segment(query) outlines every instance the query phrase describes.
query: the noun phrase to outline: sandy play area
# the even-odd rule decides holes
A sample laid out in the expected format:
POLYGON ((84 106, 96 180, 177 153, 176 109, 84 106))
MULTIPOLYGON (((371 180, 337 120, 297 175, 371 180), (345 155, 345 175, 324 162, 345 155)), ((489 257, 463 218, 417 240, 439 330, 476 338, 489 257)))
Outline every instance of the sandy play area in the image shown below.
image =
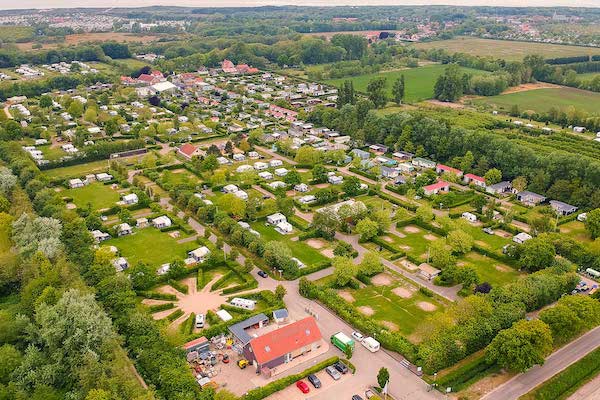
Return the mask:
POLYGON ((321 239, 312 238, 307 240, 306 239, 306 244, 307 244, 311 247, 315 248, 316 249, 320 249, 326 246, 326 242, 325 241, 321 239))
POLYGON ((368 316, 372 316, 375 312, 374 311, 371 307, 367 306, 362 306, 357 309, 363 314, 368 316))
POLYGON ((417 304, 418 307, 425 311, 431 312, 436 310, 438 308, 433 304, 428 302, 422 301, 417 304))
POLYGON ((338 292, 338 295, 344 299, 345 300, 352 303, 353 301, 354 303, 355 299, 352 294, 347 291, 343 290, 338 292))
POLYGON ((399 329, 398 325, 392 322, 388 321, 381 321, 381 324, 387 328, 391 331, 398 331, 399 329))
POLYGON ((422 231, 417 227, 413 226, 407 226, 403 228, 405 232, 410 234, 411 233, 418 233, 422 231))
POLYGON ((427 234, 423 236, 426 240, 430 241, 434 241, 438 239, 437 238, 435 235, 431 234, 427 234))
POLYGON ((412 297, 413 293, 412 291, 406 288, 402 287, 397 287, 392 290, 392 293, 402 298, 408 298, 412 297))
POLYGON ((385 286, 390 285, 393 281, 392 277, 389 275, 385 273, 380 273, 371 278, 371 283, 375 286, 385 286))

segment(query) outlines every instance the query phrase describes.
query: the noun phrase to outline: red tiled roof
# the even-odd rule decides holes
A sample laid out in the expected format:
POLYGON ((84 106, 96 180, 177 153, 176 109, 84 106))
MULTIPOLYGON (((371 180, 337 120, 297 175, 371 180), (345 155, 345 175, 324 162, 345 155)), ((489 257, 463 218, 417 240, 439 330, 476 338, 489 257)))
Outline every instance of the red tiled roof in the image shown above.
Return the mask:
POLYGON ((422 188, 426 191, 432 191, 443 188, 449 186, 449 183, 444 181, 439 181, 435 183, 424 187, 422 188))
POLYGON ((438 164, 436 168, 442 170, 442 171, 451 172, 457 174, 461 174, 462 172, 461 170, 448 166, 442 164, 438 164))
POLYGON ((141 74, 138 78, 139 81, 147 82, 149 83, 154 81, 155 79, 155 77, 151 75, 147 74, 141 74))
POLYGON ((260 364, 270 361, 322 339, 321 333, 313 317, 308 317, 283 327, 251 340, 250 345, 257 362, 260 364))
POLYGON ((188 349, 198 345, 201 344, 208 342, 207 338, 203 336, 186 343, 182 346, 184 349, 188 349))
POLYGON ((483 177, 479 176, 470 173, 465 175, 465 178, 470 178, 468 179, 479 181, 485 183, 485 179, 483 177))
POLYGON ((192 156, 194 152, 195 152, 197 148, 193 145, 189 143, 186 143, 179 148, 180 151, 188 156, 192 156))

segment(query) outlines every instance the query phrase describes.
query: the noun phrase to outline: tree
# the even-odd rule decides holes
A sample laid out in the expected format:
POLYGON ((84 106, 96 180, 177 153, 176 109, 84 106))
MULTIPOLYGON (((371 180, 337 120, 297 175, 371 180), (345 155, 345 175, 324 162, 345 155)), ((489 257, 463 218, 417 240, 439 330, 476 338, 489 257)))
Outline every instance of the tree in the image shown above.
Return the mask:
POLYGON ((380 388, 384 388, 385 386, 389 381, 390 375, 389 376, 389 372, 386 367, 381 367, 378 372, 377 377, 377 381, 380 387, 380 388))
POLYGON ((449 233, 447 237, 447 242, 455 253, 465 254, 471 251, 474 241, 473 237, 467 233, 461 230, 454 230, 449 233))
POLYGON ((443 101, 454 102, 458 100, 463 94, 464 86, 460 75, 459 74, 459 68, 457 64, 450 64, 445 70, 444 74, 440 75, 437 80, 434 87, 434 97, 439 100, 443 101))
POLYGON ((53 101, 51 97, 48 95, 42 95, 39 100, 39 106, 42 108, 48 108, 52 106, 53 105, 53 101))
POLYGON ((84 120, 87 122, 93 123, 96 122, 97 117, 98 117, 96 109, 92 107, 88 107, 84 114, 84 120))
POLYGON ((376 108, 381 108, 385 106, 387 102, 386 93, 385 94, 386 78, 375 78, 370 81, 367 86, 367 95, 369 100, 374 104, 376 108))
POLYGON ((361 184, 360 179, 354 176, 350 176, 345 178, 343 182, 342 187, 346 195, 354 197, 360 193, 360 186, 361 184))
POLYGON ((323 183, 327 181, 327 169, 322 165, 318 164, 313 167, 312 171, 313 181, 316 183, 323 183))
POLYGON ((13 240, 20 253, 27 255, 31 255, 38 251, 42 252, 47 257, 52 258, 58 255, 63 246, 60 239, 62 228, 61 222, 55 218, 39 217, 34 218, 27 214, 23 214, 12 224, 13 232, 13 240))
POLYGON ((287 294, 287 290, 286 289, 283 285, 280 284, 276 286, 275 293, 276 297, 280 300, 283 300, 284 296, 287 294))
MULTIPOLYGON (((317 164, 321 161, 322 157, 322 152, 316 149, 311 146, 305 146, 300 147, 296 152, 294 160, 299 164, 313 165, 317 164)), ((313 176, 314 179, 314 173, 313 176)))
POLYGON ((350 360, 352 358, 353 354, 353 348, 350 346, 346 346, 344 349, 344 353, 347 360, 350 360))
POLYGON ((431 262, 433 266, 442 270, 455 266, 456 260, 452 255, 451 251, 446 245, 445 240, 440 239, 431 243, 429 247, 429 255, 431 262))
POLYGON ((587 230, 590 234, 593 240, 600 237, 600 207, 587 213, 587 216, 585 222, 585 226, 587 230))
POLYGON ((538 270, 548 268, 554 263, 556 252, 554 245, 548 240, 541 238, 534 238, 526 241, 517 247, 517 255, 519 266, 523 269, 529 272, 534 272, 538 270))
POLYGON ((552 333, 547 324, 540 320, 521 320, 514 323, 512 327, 501 331, 497 335, 486 349, 486 356, 489 361, 494 362, 504 368, 517 372, 523 372, 535 365, 539 365, 543 364, 546 356, 552 351, 553 345, 552 333))
POLYGON ((524 191, 527 187, 527 178, 523 176, 517 176, 514 180, 513 178, 512 185, 513 189, 514 189, 519 192, 524 191))
POLYGON ((379 256, 379 255, 373 252, 369 251, 364 255, 363 259, 359 265, 359 273, 368 276, 372 276, 377 274, 383 272, 384 268, 379 256))
POLYGON ((434 216, 433 211, 431 207, 427 205, 422 205, 417 208, 415 215, 415 217, 419 220, 423 222, 429 222, 433 220, 434 216))
POLYGON ((75 118, 78 118, 82 116, 84 111, 84 107, 82 103, 77 100, 73 100, 67 109, 68 113, 75 118))
POLYGON ((549 326, 552 332, 552 335, 556 343, 563 343, 582 330, 583 326, 583 321, 578 317, 577 313, 564 304, 557 304, 556 306, 545 309, 540 313, 539 318, 549 326))
POLYGON ((340 221, 338 217, 335 213, 329 212, 324 210, 314 212, 313 220, 311 226, 319 235, 328 240, 332 240, 336 232, 340 226, 340 221))
POLYGON ((378 235, 379 230, 379 226, 377 222, 371 220, 370 218, 366 217, 358 222, 355 228, 355 232, 360 235, 361 241, 367 241, 378 235))
POLYGON ((0 167, 0 191, 3 195, 8 197, 11 193, 17 182, 17 178, 12 172, 12 171, 5 167, 0 167))
POLYGON ((285 183, 289 185, 294 186, 301 183, 302 181, 300 174, 295 170, 292 170, 287 173, 283 179, 285 183))
POLYGON ((293 275, 297 272, 298 266, 296 262, 292 258, 292 253, 288 246, 285 243, 277 241, 270 241, 265 244, 263 256, 266 264, 273 268, 283 270, 285 274, 293 275))
POLYGON ((139 262, 130 269, 129 274, 132 284, 133 288, 137 290, 146 290, 155 284, 156 280, 156 272, 155 268, 145 263, 139 262))
POLYGON ((332 262, 334 270, 333 274, 335 283, 338 287, 344 287, 357 275, 358 271, 358 267, 353 263, 352 259, 344 257, 335 257, 332 262))
POLYGON ((405 94, 405 81, 404 74, 402 74, 394 83, 392 89, 392 94, 395 102, 399 105, 401 104, 404 98, 405 94))
POLYGON ((11 373, 20 365, 22 358, 21 353, 13 346, 9 344, 5 344, 0 347, 0 384, 7 384, 10 380, 9 378, 11 373))
POLYGON ((501 171, 495 168, 492 168, 485 173, 484 178, 487 185, 490 185, 498 183, 502 180, 502 175, 501 171))
POLYGON ((346 242, 338 241, 333 251, 334 256, 347 257, 351 257, 355 250, 351 244, 346 242))
POLYGON ((389 209, 379 209, 371 212, 371 217, 378 225, 378 229, 380 234, 388 230, 391 224, 391 215, 389 209))

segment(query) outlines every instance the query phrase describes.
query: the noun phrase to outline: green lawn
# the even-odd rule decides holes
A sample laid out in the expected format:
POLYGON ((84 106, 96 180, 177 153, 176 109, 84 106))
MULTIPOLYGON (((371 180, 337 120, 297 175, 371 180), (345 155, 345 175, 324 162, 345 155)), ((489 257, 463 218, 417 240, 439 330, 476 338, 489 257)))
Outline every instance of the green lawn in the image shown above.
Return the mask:
POLYGON ((103 243, 103 245, 112 245, 118 248, 122 256, 126 258, 131 266, 139 262, 143 262, 158 267, 163 264, 171 262, 177 259, 183 259, 187 257, 187 252, 200 246, 195 241, 179 244, 176 242, 185 236, 181 236, 177 239, 170 237, 168 233, 150 227, 138 230, 134 228, 134 233, 126 236, 111 239, 103 243))
POLYGON ((464 229, 468 234, 472 236, 477 244, 489 250, 495 251, 501 254, 502 248, 507 244, 511 243, 512 235, 508 237, 503 237, 496 235, 490 235, 485 233, 481 227, 470 225, 465 224, 464 229))
POLYGON ((585 223, 575 220, 570 222, 563 224, 559 226, 560 233, 570 237, 580 242, 592 243, 592 239, 590 234, 585 227, 585 223))
POLYGON ((470 252, 458 258, 458 264, 464 266, 472 266, 477 272, 481 282, 488 282, 494 287, 510 283, 518 278, 519 274, 516 270, 493 259, 475 252, 470 252))
POLYGON ((571 106, 592 113, 600 113, 600 93, 598 93, 572 88, 562 87, 560 88, 549 88, 532 90, 499 95, 474 100, 475 104, 486 105, 492 106, 503 111, 510 111, 512 106, 517 105, 521 111, 530 110, 538 112, 547 112, 553 107, 557 107, 564 110, 571 106))
POLYGON ((89 202, 91 205, 92 210, 99 210, 109 208, 115 205, 116 202, 120 200, 120 195, 118 191, 110 187, 110 185, 105 185, 99 182, 95 182, 83 187, 79 188, 65 190, 61 192, 61 195, 65 197, 71 197, 74 203, 79 208, 85 208, 89 202))
POLYGON ((520 60, 527 55, 532 54, 542 55, 546 58, 564 57, 590 55, 597 54, 597 49, 592 47, 575 46, 517 41, 485 39, 469 37, 459 37, 448 40, 428 42, 415 44, 414 46, 420 49, 443 49, 451 53, 459 52, 479 56, 488 56, 510 60, 520 60))
POLYGON ((427 297, 417 290, 417 288, 408 283, 396 277, 389 285, 381 286, 369 285, 363 288, 356 290, 346 290, 351 294, 354 299, 353 305, 356 307, 370 307, 374 312, 371 317, 382 323, 390 322, 396 326, 398 331, 406 335, 411 335, 425 318, 443 309, 443 305, 433 298, 427 297), (409 290, 411 294, 408 298, 401 297, 392 291, 396 288, 403 288, 409 290), (419 307, 419 302, 426 302, 435 306, 437 310, 427 312, 419 307))
POLYGON ((391 244, 399 248, 414 257, 419 259, 424 262, 427 260, 427 250, 432 242, 440 237, 433 233, 422 228, 411 225, 398 229, 398 231, 406 235, 403 239, 393 234, 386 234, 385 236, 391 239, 391 244), (415 230, 419 230, 416 232, 410 232, 415 230))
POLYGON ((65 167, 56 168, 43 171, 43 174, 50 178, 57 178, 62 179, 74 177, 82 177, 87 174, 105 172, 108 170, 108 160, 98 160, 93 162, 65 167))
MULTIPOLYGON (((365 92, 368 84, 373 78, 383 77, 387 79, 386 92, 391 99, 391 89, 394 81, 402 75, 405 76, 406 93, 405 97, 405 101, 410 103, 424 100, 432 98, 435 83, 438 77, 443 74, 446 67, 445 65, 436 64, 426 66, 395 71, 383 72, 330 80, 327 80, 326 83, 339 87, 344 81, 349 80, 353 81, 355 90, 365 92)), ((487 72, 468 68, 461 68, 461 71, 472 74, 487 74, 487 72)))
POLYGON ((590 72, 592 73, 588 73, 578 74, 577 77, 583 80, 591 80, 598 76, 600 76, 600 72, 590 72))
POLYGON ((327 261, 327 257, 320 253, 320 250, 314 248, 302 241, 292 241, 291 239, 301 233, 295 229, 291 234, 283 235, 278 232, 271 226, 265 226, 264 220, 260 222, 251 223, 251 227, 258 232, 265 241, 276 241, 283 242, 290 248, 292 255, 300 260, 307 266, 311 266, 315 264, 327 261))

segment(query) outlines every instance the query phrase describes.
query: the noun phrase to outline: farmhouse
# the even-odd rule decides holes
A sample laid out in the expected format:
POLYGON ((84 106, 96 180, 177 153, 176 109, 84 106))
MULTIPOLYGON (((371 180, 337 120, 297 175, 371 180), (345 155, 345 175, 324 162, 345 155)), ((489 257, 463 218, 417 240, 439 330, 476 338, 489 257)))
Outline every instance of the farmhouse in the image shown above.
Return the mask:
POLYGON ((511 182, 507 181, 504 181, 497 183, 486 187, 486 192, 491 193, 489 194, 497 195, 510 192, 512 190, 512 186, 511 182))
POLYGON ((516 198, 517 196, 517 200, 526 205, 530 206, 534 206, 539 204, 545 201, 546 197, 543 196, 533 192, 527 191, 524 191, 517 193, 516 198))
POLYGON ((165 216, 161 216, 154 219, 153 219, 152 223, 155 228, 160 229, 166 228, 171 226, 172 222, 169 217, 165 216))
POLYGON ((459 177, 463 177, 463 171, 460 170, 452 167, 441 164, 437 164, 436 169, 436 173, 440 174, 443 173, 450 173, 455 175, 459 177))
POLYGON ((205 246, 203 246, 189 252, 188 256, 193 259, 197 262, 203 262, 210 253, 210 250, 205 246))
POLYGON ((474 184, 472 185, 478 186, 485 189, 486 185, 485 178, 472 174, 469 173, 464 175, 463 182, 467 184, 474 184))
POLYGON ((569 215, 573 213, 577 210, 577 207, 560 201, 555 200, 551 200, 549 203, 556 213, 563 216, 569 215))
POLYGON ((256 368, 260 372, 269 376, 273 374, 272 370, 281 365, 290 362, 294 359, 316 350, 321 347, 323 342, 321 333, 313 317, 308 317, 298 321, 294 322, 258 337, 251 339, 248 344, 243 349, 243 354, 256 368))
POLYGON ((447 182, 443 181, 439 181, 435 183, 430 185, 428 185, 423 187, 424 193, 427 196, 436 195, 440 193, 448 193, 449 191, 450 184, 447 182))

